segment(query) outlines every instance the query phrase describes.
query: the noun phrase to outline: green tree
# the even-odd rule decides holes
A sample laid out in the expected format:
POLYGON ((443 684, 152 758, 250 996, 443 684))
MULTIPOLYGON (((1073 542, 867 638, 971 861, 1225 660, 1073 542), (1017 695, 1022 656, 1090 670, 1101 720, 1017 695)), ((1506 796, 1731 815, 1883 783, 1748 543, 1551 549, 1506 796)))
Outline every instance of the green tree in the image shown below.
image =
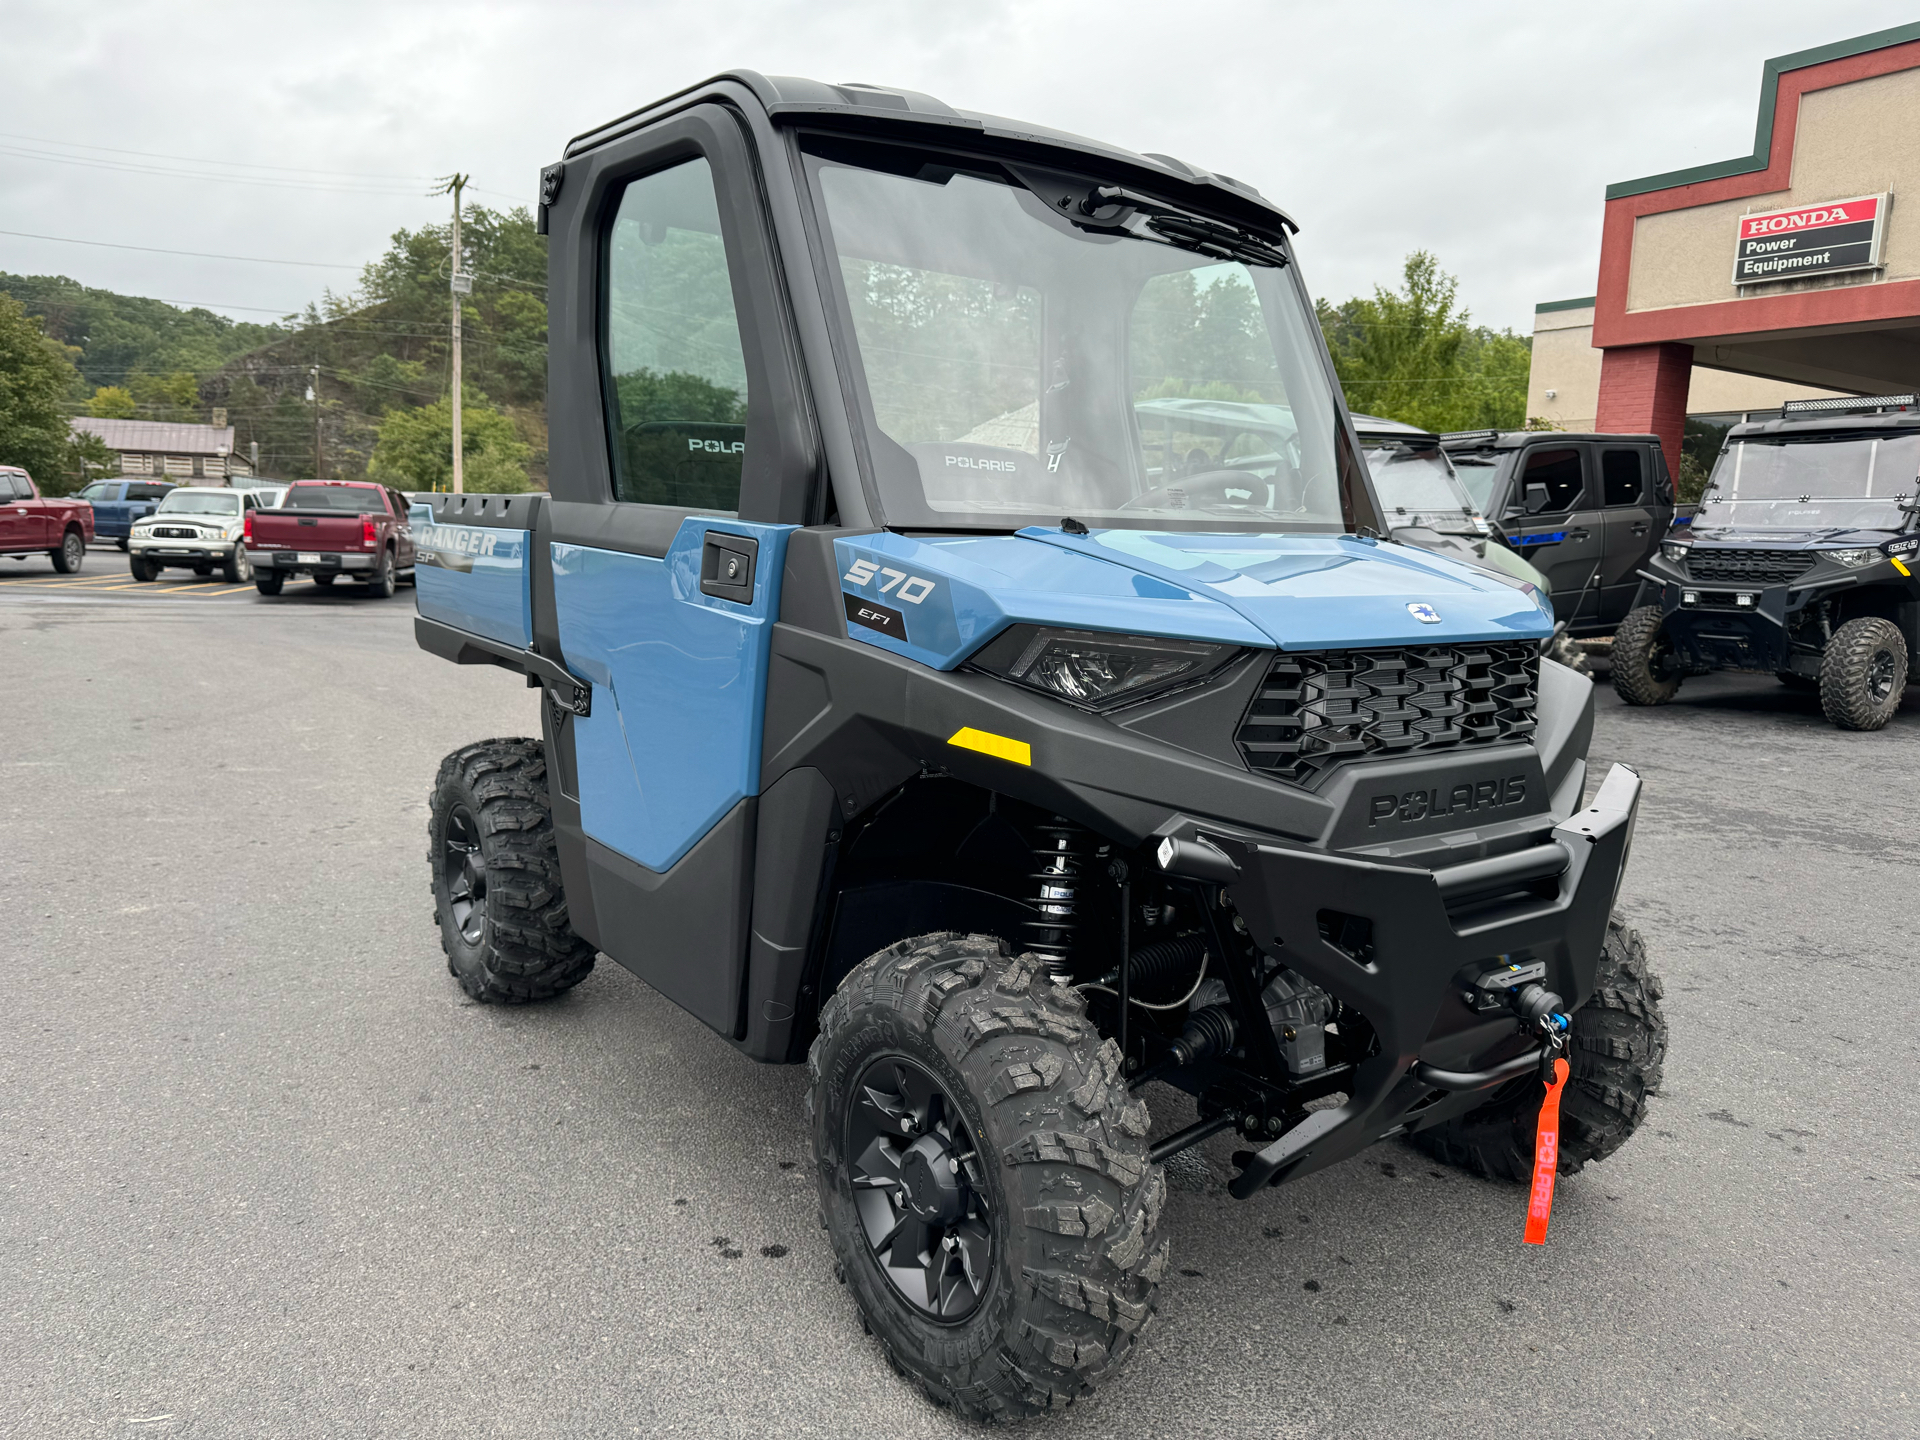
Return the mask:
POLYGON ((1316 311, 1349 403, 1352 409, 1439 431, 1479 428, 1517 429, 1524 423, 1531 341, 1527 338, 1472 325, 1468 310, 1458 305, 1458 283, 1429 252, 1415 251, 1404 262, 1401 288, 1392 292, 1377 285, 1371 298, 1356 297, 1339 305, 1317 300, 1316 311))
POLYGON ((25 468, 46 493, 66 494, 90 450, 97 458, 101 449, 76 440, 68 421, 67 401, 76 381, 75 369, 57 343, 50 341, 37 321, 27 316, 19 301, 0 293, 0 463, 25 468))
MULTIPOLYGON (((448 489, 451 485, 452 421, 450 400, 445 398, 425 407, 390 411, 380 424, 368 474, 402 489, 423 491, 448 489)), ((529 450, 510 418, 490 406, 480 392, 463 390, 462 443, 464 488, 476 492, 511 493, 530 489, 525 468, 529 450)))
POLYGON ((96 389, 85 405, 88 416, 99 418, 131 419, 138 415, 138 406, 131 391, 122 386, 101 386, 96 389))

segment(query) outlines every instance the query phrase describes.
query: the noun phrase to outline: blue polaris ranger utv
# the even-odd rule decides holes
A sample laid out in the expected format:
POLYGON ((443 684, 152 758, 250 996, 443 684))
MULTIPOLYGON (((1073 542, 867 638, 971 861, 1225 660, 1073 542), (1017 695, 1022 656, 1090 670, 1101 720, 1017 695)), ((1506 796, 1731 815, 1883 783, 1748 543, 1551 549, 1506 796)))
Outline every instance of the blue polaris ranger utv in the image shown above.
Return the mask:
POLYGON ((541 737, 479 741, 446 758, 431 793, 431 882, 450 971, 481 1002, 532 1002, 572 987, 604 953, 759 1060, 806 1064, 821 1219, 865 1325, 926 1394, 975 1418, 1010 1418, 1066 1405, 1121 1365, 1157 1304, 1166 1159, 1222 1131, 1238 1133, 1231 1193, 1247 1199, 1395 1136, 1486 1176, 1529 1178, 1547 1076, 1570 1062, 1557 1162, 1564 1173, 1612 1153, 1640 1123, 1666 1047, 1658 990, 1637 935, 1612 917, 1640 794, 1631 770, 1589 776, 1590 682, 1540 655, 1554 619, 1528 583, 1393 543, 1295 263, 1289 218, 1242 181, 900 92, 734 72, 582 135, 542 175, 540 221, 550 240, 550 496, 442 496, 417 509, 419 643, 445 659, 516 669, 543 692, 541 737))

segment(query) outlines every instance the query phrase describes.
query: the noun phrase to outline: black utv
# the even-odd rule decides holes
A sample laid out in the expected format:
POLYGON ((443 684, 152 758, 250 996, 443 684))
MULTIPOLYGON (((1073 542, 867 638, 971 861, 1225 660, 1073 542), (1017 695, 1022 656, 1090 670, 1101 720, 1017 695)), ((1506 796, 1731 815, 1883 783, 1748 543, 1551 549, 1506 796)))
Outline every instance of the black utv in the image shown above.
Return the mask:
MULTIPOLYGON (((1489 521, 1462 482, 1437 434, 1401 422, 1356 412, 1351 415, 1394 542, 1450 556, 1532 585, 1545 596, 1552 591, 1548 578, 1519 554, 1503 531, 1489 521)), ((1589 672, 1586 656, 1569 636, 1566 623, 1557 621, 1554 635, 1543 644, 1543 654, 1585 675, 1589 672)))
POLYGON ((1675 516, 1675 496, 1661 441, 1651 434, 1480 431, 1448 433, 1441 438, 1457 474, 1484 515, 1500 528, 1517 552, 1548 578, 1557 620, 1574 637, 1610 634, 1634 606, 1642 569, 1667 534, 1675 516))
POLYGON ((1673 698, 1686 676, 1724 668, 1772 673, 1796 689, 1817 690, 1827 719, 1846 730, 1876 730, 1886 725, 1901 701, 1917 639, 1917 413, 1914 395, 1788 402, 1778 418, 1738 425, 1729 431, 1691 528, 1665 541, 1644 571, 1640 601, 1618 629, 1613 650, 1613 687, 1631 705, 1658 705, 1673 698))
POLYGON ((540 223, 549 236, 550 496, 439 496, 414 508, 419 643, 449 661, 507 666, 543 692, 541 736, 477 741, 445 759, 430 796, 430 879, 449 970, 481 1002, 531 1002, 567 989, 605 954, 759 1060, 805 1065, 819 1213, 841 1277, 887 1356, 933 1398, 982 1419, 1060 1408, 1121 1366, 1152 1316, 1165 1265, 1163 1161, 1217 1134, 1238 1137, 1230 1193, 1246 1200, 1401 1136, 1442 1160, 1515 1182, 1515 1245, 1561 1174, 1612 1154, 1644 1119, 1666 1047, 1657 986, 1638 936, 1614 915, 1642 785, 1625 765, 1591 777, 1592 684, 1539 654, 1554 620, 1535 587, 1380 537, 1389 529, 1295 260, 1292 220, 1247 184, 1184 163, 952 108, 926 95, 734 72, 581 135, 542 176, 540 223), (1567 1073, 1557 1132, 1537 1125, 1567 1073))

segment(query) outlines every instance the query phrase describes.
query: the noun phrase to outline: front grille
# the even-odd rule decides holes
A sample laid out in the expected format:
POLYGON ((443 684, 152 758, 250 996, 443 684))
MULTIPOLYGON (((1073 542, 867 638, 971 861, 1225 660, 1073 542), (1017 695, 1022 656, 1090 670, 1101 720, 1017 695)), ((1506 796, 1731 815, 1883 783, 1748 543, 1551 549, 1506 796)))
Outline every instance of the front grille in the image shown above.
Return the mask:
POLYGON ((1690 548, 1685 569, 1692 580, 1707 582, 1778 584, 1791 582, 1806 572, 1814 562, 1814 556, 1806 551, 1737 548, 1721 549, 1703 549, 1697 545, 1690 548))
POLYGON ((155 537, 186 539, 199 539, 201 534, 198 529, 183 527, 157 527, 151 532, 155 537))
POLYGON ((1297 785, 1311 786, 1342 759, 1422 753, 1522 738, 1534 731, 1539 669, 1538 646, 1531 642, 1406 647, 1360 651, 1276 655, 1236 735, 1240 750, 1251 769, 1297 785))

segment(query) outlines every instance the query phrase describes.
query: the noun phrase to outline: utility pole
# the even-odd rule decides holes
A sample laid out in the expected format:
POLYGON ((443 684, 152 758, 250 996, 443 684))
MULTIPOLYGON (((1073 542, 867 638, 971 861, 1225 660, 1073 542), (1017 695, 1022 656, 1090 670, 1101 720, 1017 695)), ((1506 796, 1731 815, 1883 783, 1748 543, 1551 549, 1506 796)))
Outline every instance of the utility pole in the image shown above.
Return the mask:
POLYGON ((308 396, 313 405, 314 443, 314 476, 321 479, 324 475, 322 450, 319 393, 320 368, 317 363, 310 368, 310 383, 308 389, 308 396))
POLYGON ((451 194, 453 201, 451 286, 452 296, 451 348, 452 489, 455 494, 464 492, 462 419, 462 297, 471 293, 472 279, 462 270, 461 211, 461 195, 471 176, 455 173, 447 178, 439 194, 451 194))

